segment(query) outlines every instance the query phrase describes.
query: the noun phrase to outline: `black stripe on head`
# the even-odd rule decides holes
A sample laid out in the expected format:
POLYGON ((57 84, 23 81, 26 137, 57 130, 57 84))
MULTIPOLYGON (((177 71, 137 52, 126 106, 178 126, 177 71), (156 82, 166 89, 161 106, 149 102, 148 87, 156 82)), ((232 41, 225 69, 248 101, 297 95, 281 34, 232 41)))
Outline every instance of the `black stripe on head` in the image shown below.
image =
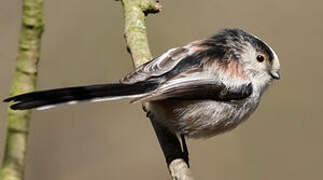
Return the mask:
POLYGON ((253 35, 246 32, 240 29, 225 29, 220 31, 209 39, 210 40, 216 45, 226 47, 232 51, 231 53, 238 58, 239 58, 237 55, 242 52, 244 47, 246 44, 246 42, 250 43, 256 50, 267 55, 269 59, 269 61, 273 61, 274 55, 271 49, 264 42, 253 35))
POLYGON ((274 59, 274 55, 271 49, 261 40, 257 38, 250 34, 249 33, 247 37, 251 38, 250 39, 250 43, 256 48, 256 50, 266 54, 268 57, 270 62, 274 59))

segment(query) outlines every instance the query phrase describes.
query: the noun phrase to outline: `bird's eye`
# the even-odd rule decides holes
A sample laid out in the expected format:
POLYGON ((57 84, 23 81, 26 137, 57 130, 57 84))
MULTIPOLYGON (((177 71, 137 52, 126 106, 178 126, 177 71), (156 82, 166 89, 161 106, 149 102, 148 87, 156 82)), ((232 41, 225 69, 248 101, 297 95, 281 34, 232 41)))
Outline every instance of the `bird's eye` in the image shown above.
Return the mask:
POLYGON ((266 59, 265 55, 261 54, 259 56, 258 54, 256 58, 258 62, 262 62, 266 59))

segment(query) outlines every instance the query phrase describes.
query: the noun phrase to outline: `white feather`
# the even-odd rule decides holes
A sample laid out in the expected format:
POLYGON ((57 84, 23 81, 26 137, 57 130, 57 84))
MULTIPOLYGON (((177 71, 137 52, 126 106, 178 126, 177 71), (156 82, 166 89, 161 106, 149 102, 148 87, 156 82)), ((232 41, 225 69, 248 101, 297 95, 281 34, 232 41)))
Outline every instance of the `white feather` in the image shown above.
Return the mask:
POLYGON ((64 103, 60 103, 53 105, 47 105, 36 108, 36 110, 47 110, 58 106, 67 105, 74 105, 79 103, 94 102, 99 102, 110 101, 114 100, 127 99, 138 98, 145 95, 146 94, 141 94, 137 95, 123 96, 114 97, 110 97, 98 98, 92 99, 81 101, 75 101, 75 100, 64 103))

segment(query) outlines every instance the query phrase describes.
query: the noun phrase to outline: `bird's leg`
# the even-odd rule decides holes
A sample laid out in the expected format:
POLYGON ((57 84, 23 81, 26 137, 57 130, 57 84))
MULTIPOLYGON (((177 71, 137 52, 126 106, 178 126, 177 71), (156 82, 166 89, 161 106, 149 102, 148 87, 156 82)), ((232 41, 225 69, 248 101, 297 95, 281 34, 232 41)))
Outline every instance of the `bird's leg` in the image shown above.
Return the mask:
POLYGON ((151 112, 147 111, 147 117, 149 117, 151 121, 152 125, 154 129, 160 145, 162 150, 168 166, 169 166, 172 161, 179 158, 185 160, 188 165, 188 154, 187 147, 186 145, 184 136, 182 137, 183 151, 182 150, 181 144, 177 136, 171 132, 168 128, 159 123, 159 121, 155 119, 157 118, 151 112))

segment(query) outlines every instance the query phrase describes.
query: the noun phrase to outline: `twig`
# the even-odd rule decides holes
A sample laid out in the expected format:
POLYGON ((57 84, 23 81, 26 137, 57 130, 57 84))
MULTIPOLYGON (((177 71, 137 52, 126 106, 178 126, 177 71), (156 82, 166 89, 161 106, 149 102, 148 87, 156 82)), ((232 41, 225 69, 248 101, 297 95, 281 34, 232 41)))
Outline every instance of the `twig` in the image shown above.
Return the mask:
POLYGON ((152 56, 149 47, 145 23, 145 15, 149 12, 159 12, 158 4, 150 0, 121 0, 124 8, 125 22, 125 26, 124 33, 127 45, 127 48, 132 57, 133 62, 136 68, 137 67, 146 62, 152 59, 152 56))
MULTIPOLYGON (((23 0, 22 27, 21 35, 19 45, 16 67, 10 92, 10 95, 12 96, 36 90, 37 65, 39 60, 40 52, 41 36, 44 28, 43 13, 43 0, 23 0)), ((22 180, 23 178, 25 166, 25 156, 31 111, 14 111, 9 108, 8 110, 7 125, 7 134, 5 151, 2 163, 2 168, 0 172, 0 180, 22 180)))
MULTIPOLYGON (((150 0, 121 0, 124 8, 125 24, 125 32, 124 32, 128 50, 132 57, 133 62, 136 68, 137 67, 146 62, 152 59, 152 56, 149 48, 146 29, 145 22, 145 16, 150 13, 154 13, 159 12, 161 7, 158 1, 150 0)), ((169 163, 169 169, 172 179, 177 180, 193 180, 192 174, 186 163, 183 159, 175 159, 169 163)), ((165 144, 161 144, 162 148, 165 144)), ((158 137, 158 132, 156 132, 156 133, 158 137)))

